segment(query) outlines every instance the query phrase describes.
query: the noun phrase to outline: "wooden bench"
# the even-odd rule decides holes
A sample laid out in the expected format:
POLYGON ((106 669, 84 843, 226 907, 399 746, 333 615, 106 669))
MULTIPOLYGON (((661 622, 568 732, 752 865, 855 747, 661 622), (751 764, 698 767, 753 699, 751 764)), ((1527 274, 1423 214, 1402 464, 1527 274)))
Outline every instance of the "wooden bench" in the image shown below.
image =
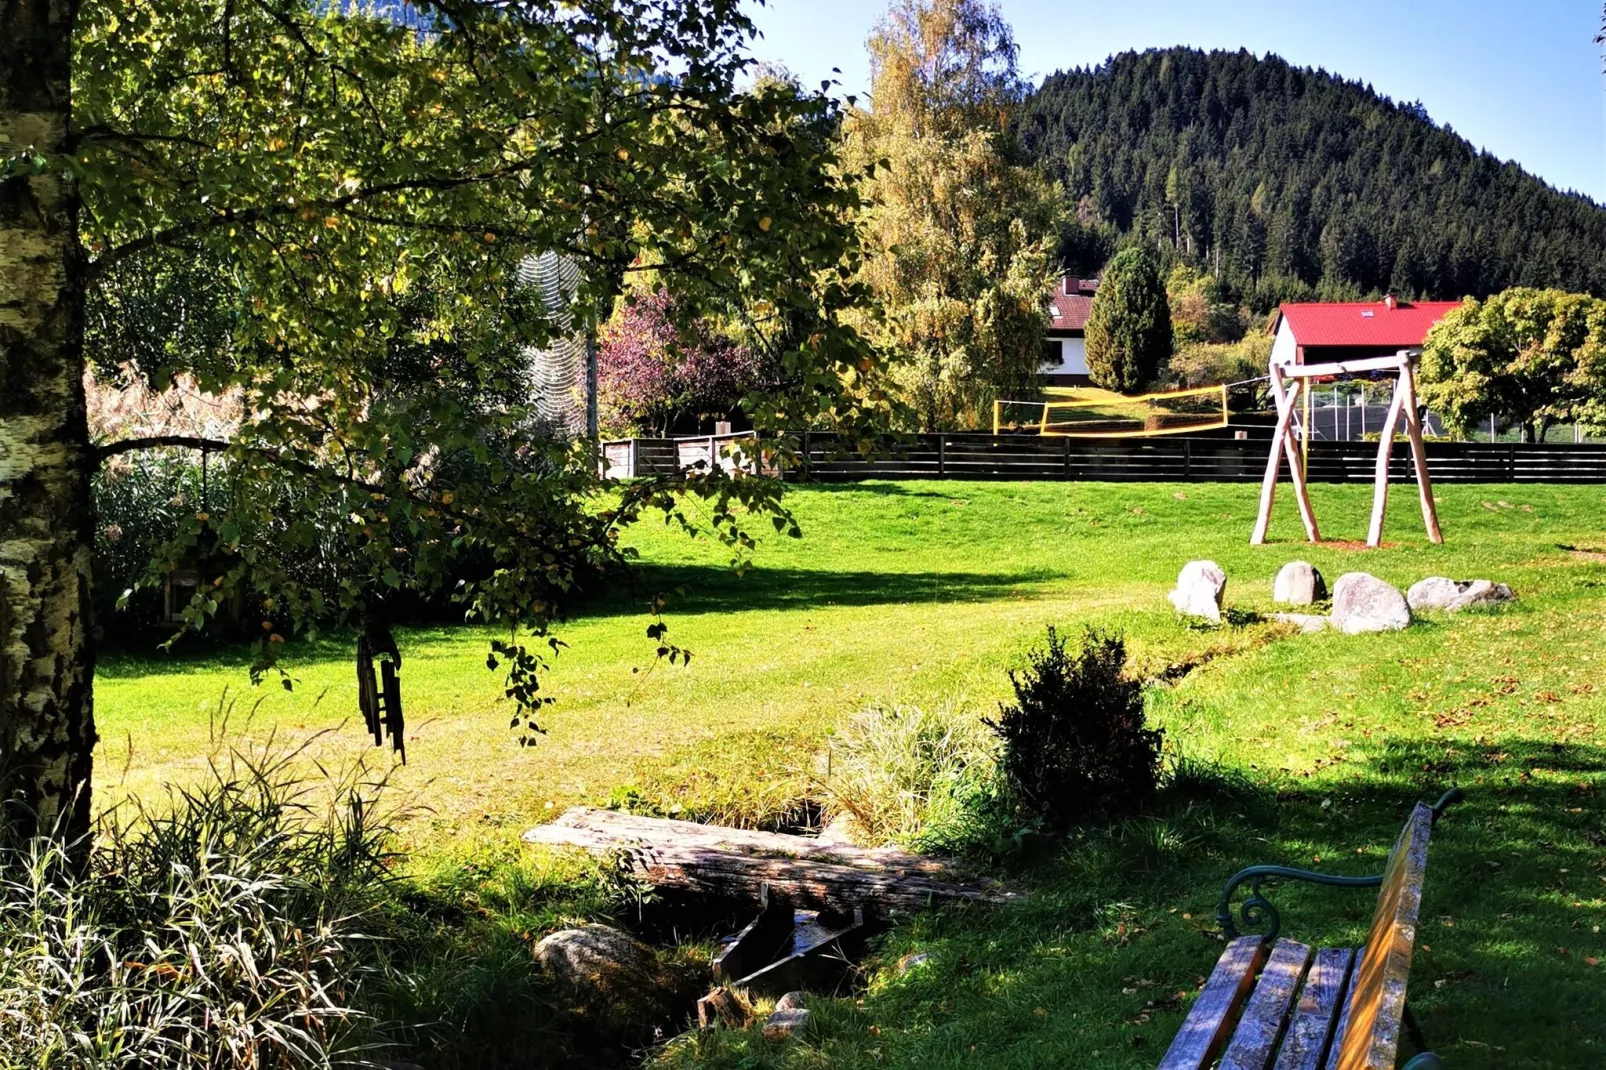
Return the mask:
POLYGON ((1225 887, 1216 915, 1230 941, 1161 1064, 1164 1070, 1395 1070, 1402 1031, 1408 1034, 1418 1053, 1402 1070, 1439 1070, 1443 1062, 1427 1049, 1405 1003, 1431 829, 1444 809, 1461 798, 1459 790, 1447 793, 1433 806, 1417 803, 1380 876, 1345 878, 1276 866, 1254 866, 1237 873, 1225 887), (1367 943, 1362 949, 1318 949, 1277 936, 1280 917, 1262 893, 1262 886, 1285 878, 1346 887, 1381 887, 1367 943), (1239 936, 1231 911, 1232 894, 1245 883, 1251 890, 1238 915, 1247 927, 1265 930, 1259 935, 1239 936))

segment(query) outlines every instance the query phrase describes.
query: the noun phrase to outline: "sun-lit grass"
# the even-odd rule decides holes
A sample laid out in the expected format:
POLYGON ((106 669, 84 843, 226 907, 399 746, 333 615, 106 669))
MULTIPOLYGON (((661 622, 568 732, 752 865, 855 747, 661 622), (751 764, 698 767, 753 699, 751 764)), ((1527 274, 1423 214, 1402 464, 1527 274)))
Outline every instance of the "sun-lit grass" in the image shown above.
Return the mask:
MULTIPOLYGON (((1377 868, 1412 799, 1459 782, 1470 799, 1436 834, 1413 998, 1439 1052, 1461 1067, 1597 1065, 1606 1046, 1606 975, 1589 960, 1606 957, 1606 823, 1599 794, 1606 780, 1606 487, 1440 487, 1445 546, 1426 543, 1410 488, 1397 488, 1385 549, 1301 544, 1290 501, 1280 501, 1273 546, 1248 547, 1255 486, 912 482, 801 489, 791 496, 806 537, 766 541, 744 577, 727 570, 723 551, 655 529, 637 533, 653 587, 688 589, 669 613, 672 639, 695 652, 690 667, 653 666, 643 608, 620 600, 593 605, 564 629, 546 738, 534 749, 518 748, 481 630, 434 628, 402 632, 410 764, 391 779, 431 812, 413 821, 407 839, 431 866, 508 849, 517 832, 564 806, 629 791, 649 804, 755 821, 777 814, 806 789, 821 740, 841 718, 870 701, 933 703, 960 696, 987 711, 1047 624, 1119 626, 1146 675, 1176 664, 1196 667, 1150 694, 1150 711, 1192 769, 1215 763, 1254 786, 1246 794, 1177 790, 1148 820, 1082 839, 1023 878, 1035 895, 1026 907, 929 915, 893 930, 879 962, 917 947, 934 953, 929 968, 871 970, 863 1001, 822 1001, 818 1027, 804 1043, 772 1048, 752 1036, 721 1036, 665 1057, 715 1066, 1153 1066, 1179 1019, 1177 992, 1192 992, 1214 958, 1210 915, 1219 882, 1241 863, 1277 860, 1353 873, 1377 868), (1509 582, 1522 598, 1507 610, 1426 619, 1403 634, 1296 636, 1262 622, 1210 632, 1179 623, 1163 597, 1182 562, 1204 556, 1225 566, 1231 605, 1269 611, 1271 579, 1283 562, 1302 556, 1329 577, 1360 568, 1402 586, 1431 574, 1509 582)), ((106 656, 97 686, 102 797, 144 790, 202 769, 223 689, 236 696, 229 734, 251 733, 332 730, 317 746, 326 760, 346 760, 368 749, 356 718, 350 649, 335 643, 292 649, 296 691, 248 689, 242 653, 106 656)), ((1285 932, 1311 941, 1357 939, 1371 905, 1363 894, 1287 889, 1285 932)), ((1360 539, 1371 488, 1318 486, 1314 502, 1328 537, 1360 539)))

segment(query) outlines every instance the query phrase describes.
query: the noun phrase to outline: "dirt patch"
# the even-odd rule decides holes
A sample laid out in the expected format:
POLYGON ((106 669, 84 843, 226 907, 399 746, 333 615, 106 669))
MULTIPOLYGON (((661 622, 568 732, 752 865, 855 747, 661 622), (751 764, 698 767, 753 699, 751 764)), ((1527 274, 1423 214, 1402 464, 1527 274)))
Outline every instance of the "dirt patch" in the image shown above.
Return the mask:
POLYGON ((1601 563, 1606 563, 1606 550, 1587 547, 1580 547, 1562 544, 1559 548, 1575 559, 1601 563))

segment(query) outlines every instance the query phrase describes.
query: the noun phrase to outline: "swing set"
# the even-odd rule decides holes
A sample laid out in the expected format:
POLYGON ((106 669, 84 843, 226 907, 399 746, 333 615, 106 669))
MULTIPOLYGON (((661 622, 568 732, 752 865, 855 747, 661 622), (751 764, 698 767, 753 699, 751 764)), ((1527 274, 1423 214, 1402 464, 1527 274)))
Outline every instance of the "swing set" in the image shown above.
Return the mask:
POLYGON ((1395 376, 1393 394, 1381 432, 1376 465, 1373 502, 1367 545, 1374 548, 1380 546, 1387 503, 1389 464, 1396 432, 1402 420, 1410 445, 1423 518, 1429 540, 1437 545, 1443 541, 1434 503, 1425 452, 1416 384, 1420 350, 1402 350, 1394 355, 1309 365, 1274 361, 1269 366, 1270 391, 1279 413, 1261 490, 1258 516, 1250 541, 1251 545, 1265 544, 1280 467, 1286 456, 1301 519, 1310 543, 1320 543, 1321 537, 1310 499, 1301 453, 1293 434, 1294 415, 1302 394, 1308 400, 1316 382, 1393 372, 1395 376))

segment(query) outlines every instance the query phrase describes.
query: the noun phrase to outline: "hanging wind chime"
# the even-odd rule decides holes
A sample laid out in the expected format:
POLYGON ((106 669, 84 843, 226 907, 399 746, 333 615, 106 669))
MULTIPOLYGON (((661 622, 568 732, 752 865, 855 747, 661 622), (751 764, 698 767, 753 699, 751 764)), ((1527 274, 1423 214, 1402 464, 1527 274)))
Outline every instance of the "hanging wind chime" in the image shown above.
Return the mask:
POLYGON ((400 691, 400 675, 401 657, 393 635, 383 622, 364 614, 357 644, 356 663, 359 691, 359 705, 368 731, 373 737, 376 746, 384 746, 386 735, 405 766, 406 760, 404 732, 405 728, 400 691), (375 657, 380 659, 376 676, 375 657))

